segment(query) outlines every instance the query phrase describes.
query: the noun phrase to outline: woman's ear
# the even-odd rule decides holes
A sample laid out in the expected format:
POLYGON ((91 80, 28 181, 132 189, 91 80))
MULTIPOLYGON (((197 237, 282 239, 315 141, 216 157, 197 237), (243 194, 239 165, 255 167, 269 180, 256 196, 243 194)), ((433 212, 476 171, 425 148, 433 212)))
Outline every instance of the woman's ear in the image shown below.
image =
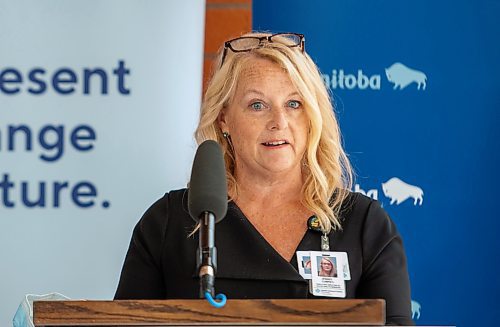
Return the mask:
POLYGON ((218 116, 217 120, 219 127, 220 128, 222 132, 229 132, 227 122, 226 120, 227 116, 225 111, 227 110, 225 108, 221 110, 218 116))

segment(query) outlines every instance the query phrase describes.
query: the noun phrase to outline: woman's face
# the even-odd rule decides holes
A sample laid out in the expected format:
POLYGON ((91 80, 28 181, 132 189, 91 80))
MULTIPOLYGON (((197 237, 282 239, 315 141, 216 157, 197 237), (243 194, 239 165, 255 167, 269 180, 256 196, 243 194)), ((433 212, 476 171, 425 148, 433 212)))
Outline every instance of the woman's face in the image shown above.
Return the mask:
POLYGON ((326 259, 322 259, 320 263, 321 267, 321 268, 324 272, 329 273, 331 272, 333 268, 333 264, 328 260, 326 259))
POLYGON ((236 165, 236 175, 242 172, 249 174, 262 174, 290 172, 296 170, 301 171, 301 162, 306 149, 308 129, 308 121, 303 102, 287 73, 277 64, 266 59, 256 58, 250 60, 242 70, 233 99, 229 105, 220 113, 219 120, 221 130, 229 133, 234 148, 236 165))

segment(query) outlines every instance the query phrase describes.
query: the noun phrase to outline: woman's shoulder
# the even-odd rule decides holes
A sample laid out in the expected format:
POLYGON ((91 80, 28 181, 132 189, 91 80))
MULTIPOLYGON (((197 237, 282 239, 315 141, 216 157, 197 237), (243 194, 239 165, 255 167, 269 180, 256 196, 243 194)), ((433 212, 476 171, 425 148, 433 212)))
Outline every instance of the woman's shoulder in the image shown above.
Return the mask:
POLYGON ((165 193, 164 198, 168 198, 167 199, 169 206, 179 206, 183 208, 183 209, 187 209, 188 202, 188 189, 186 188, 181 188, 183 189, 179 189, 168 191, 170 192, 165 193))
POLYGON ((183 188, 185 189, 172 190, 166 193, 160 198, 155 201, 144 213, 141 219, 138 224, 141 225, 147 224, 148 225, 164 225, 170 216, 175 216, 179 211, 183 212, 187 211, 187 189, 183 188))
POLYGON ((349 192, 343 203, 341 211, 341 219, 343 227, 356 227, 365 230, 385 230, 391 234, 394 234, 395 230, 394 231, 395 226, 388 214, 382 207, 379 201, 376 200, 359 193, 349 192))
POLYGON ((341 214, 343 217, 352 216, 359 216, 363 217, 371 211, 375 211, 377 213, 385 212, 378 201, 365 195, 356 192, 348 191, 347 195, 342 204, 341 210, 341 214))
POLYGON ((156 212, 165 212, 169 210, 172 206, 175 207, 179 206, 187 208, 187 197, 188 193, 186 188, 181 188, 183 189, 172 190, 168 192, 164 193, 162 197, 156 200, 147 210, 145 214, 156 212))

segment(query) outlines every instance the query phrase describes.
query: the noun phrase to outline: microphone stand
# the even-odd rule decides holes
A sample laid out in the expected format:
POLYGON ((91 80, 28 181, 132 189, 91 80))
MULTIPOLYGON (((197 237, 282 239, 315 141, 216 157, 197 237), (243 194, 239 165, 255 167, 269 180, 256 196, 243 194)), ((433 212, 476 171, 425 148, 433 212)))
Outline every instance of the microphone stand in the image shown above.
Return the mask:
POLYGON ((200 282, 200 298, 205 298, 205 293, 208 292, 213 298, 215 295, 214 287, 217 262, 217 250, 216 250, 214 237, 215 231, 215 215, 209 212, 203 212, 199 220, 200 224, 199 238, 198 257, 197 267, 199 272, 200 282))

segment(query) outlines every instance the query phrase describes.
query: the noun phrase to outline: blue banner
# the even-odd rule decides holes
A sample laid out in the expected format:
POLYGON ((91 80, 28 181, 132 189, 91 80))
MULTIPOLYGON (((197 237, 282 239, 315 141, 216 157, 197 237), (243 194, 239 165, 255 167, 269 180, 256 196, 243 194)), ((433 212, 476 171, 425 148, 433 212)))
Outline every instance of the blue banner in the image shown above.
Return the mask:
POLYGON ((500 111, 500 1, 371 1, 347 0, 341 1, 253 0, 253 26, 255 30, 288 31, 306 34, 306 50, 320 67, 325 83, 332 93, 345 141, 345 146, 357 173, 354 190, 379 200, 396 223, 404 238, 412 286, 412 313, 416 324, 453 324, 458 326, 493 325, 497 320, 499 311, 497 296, 500 292, 499 272, 500 242, 496 234, 500 227, 497 211, 497 191, 500 184, 499 170, 500 111))

